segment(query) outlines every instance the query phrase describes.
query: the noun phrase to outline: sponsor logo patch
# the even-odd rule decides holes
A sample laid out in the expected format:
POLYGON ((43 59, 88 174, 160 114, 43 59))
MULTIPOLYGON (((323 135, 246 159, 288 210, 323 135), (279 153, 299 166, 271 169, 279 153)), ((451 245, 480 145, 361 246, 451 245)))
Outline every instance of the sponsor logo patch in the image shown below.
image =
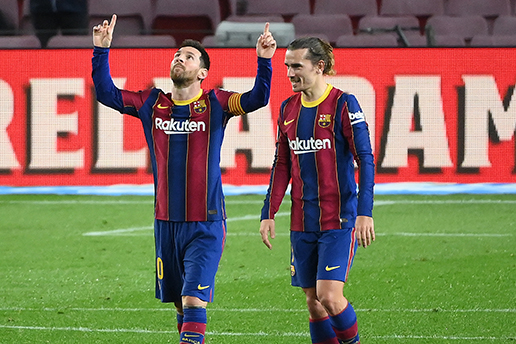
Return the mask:
POLYGON ((348 113, 350 119, 351 125, 354 125, 358 123, 363 122, 365 121, 365 117, 362 111, 354 113, 348 113))
POLYGON ((159 130, 163 130, 167 134, 171 135, 172 134, 190 134, 197 131, 206 131, 206 123, 201 121, 191 121, 189 120, 179 121, 172 118, 170 120, 166 120, 157 117, 155 120, 155 128, 159 130))
POLYGON ((317 152, 323 149, 331 149, 331 139, 315 139, 312 137, 309 139, 303 140, 296 137, 295 141, 289 139, 289 146, 292 151, 296 154, 304 154, 308 153, 317 152))
POLYGON ((340 268, 340 266, 335 266, 331 267, 327 266, 326 265, 325 270, 329 272, 330 271, 340 268))
POLYGON ((296 119, 293 119, 289 121, 284 120, 284 125, 287 126, 295 120, 296 119))

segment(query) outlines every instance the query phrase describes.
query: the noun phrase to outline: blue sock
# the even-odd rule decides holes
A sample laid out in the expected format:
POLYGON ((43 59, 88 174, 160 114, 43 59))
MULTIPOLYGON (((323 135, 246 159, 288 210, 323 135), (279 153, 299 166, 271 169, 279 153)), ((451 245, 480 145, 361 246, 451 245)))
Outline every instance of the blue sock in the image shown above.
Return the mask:
POLYGON ((334 331, 341 343, 346 344, 358 344, 360 343, 357 325, 357 319, 356 314, 353 308, 349 302, 347 306, 341 313, 334 316, 330 316, 330 321, 334 331))
POLYGON ((204 343, 204 339, 206 328, 207 319, 206 308, 184 308, 184 313, 183 324, 180 336, 180 343, 189 344, 200 344, 204 343))
POLYGON ((335 333, 332 328, 329 317, 317 319, 311 319, 309 324, 311 339, 313 344, 337 344, 338 342, 335 333))

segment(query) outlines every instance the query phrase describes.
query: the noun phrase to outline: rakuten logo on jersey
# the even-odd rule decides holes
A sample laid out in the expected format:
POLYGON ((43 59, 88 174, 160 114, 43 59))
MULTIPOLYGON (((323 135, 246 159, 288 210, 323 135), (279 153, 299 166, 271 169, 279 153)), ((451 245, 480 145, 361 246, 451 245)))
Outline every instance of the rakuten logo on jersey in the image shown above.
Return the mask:
POLYGON ((352 125, 365 121, 365 117, 362 111, 354 113, 348 113, 351 122, 351 126, 352 125))
POLYGON ((161 118, 155 118, 155 128, 159 130, 163 130, 167 134, 190 134, 197 131, 206 131, 206 124, 201 121, 197 122, 188 120, 182 121, 177 121, 172 118, 171 120, 164 120, 161 118))
POLYGON ((304 140, 300 139, 296 136, 296 140, 289 140, 289 146, 292 151, 296 154, 302 154, 314 152, 317 152, 322 149, 331 149, 331 143, 330 139, 314 139, 312 136, 310 139, 304 140))

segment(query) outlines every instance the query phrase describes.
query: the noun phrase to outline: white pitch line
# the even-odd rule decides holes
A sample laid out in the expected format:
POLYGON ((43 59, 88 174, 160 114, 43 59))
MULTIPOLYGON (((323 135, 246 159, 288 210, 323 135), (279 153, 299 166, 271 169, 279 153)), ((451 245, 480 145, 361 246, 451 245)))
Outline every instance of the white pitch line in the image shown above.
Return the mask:
MULTIPOLYGON (((17 204, 15 203, 28 204, 60 204, 64 203, 69 204, 69 203, 78 204, 137 204, 152 204, 153 201, 150 195, 147 199, 135 200, 117 200, 116 197, 118 196, 106 196, 114 199, 106 200, 79 200, 81 199, 73 200, 43 200, 39 201, 31 200, 0 200, 0 203, 10 203, 17 204)), ((225 203, 228 204, 263 204, 264 200, 226 200, 225 203)))
POLYGON ((419 237, 510 237, 514 235, 512 234, 488 233, 417 233, 397 232, 392 233, 376 233, 376 236, 396 236, 419 237))
MULTIPOLYGON (((82 327, 56 327, 34 326, 4 325, 0 325, 0 329, 2 328, 7 329, 28 330, 51 331, 64 331, 87 332, 117 333, 128 333, 151 334, 177 334, 177 330, 159 330, 137 329, 98 329, 82 327)), ((212 336, 250 336, 254 337, 259 336, 270 336, 293 337, 309 337, 309 332, 299 333, 288 332, 282 333, 267 333, 262 331, 255 333, 222 332, 212 331, 207 331, 205 335, 212 336)))
POLYGON ((456 309, 442 309, 438 308, 420 309, 370 309, 364 308, 366 309, 354 309, 358 312, 396 312, 403 313, 401 312, 414 313, 475 313, 479 312, 492 313, 516 313, 516 309, 456 309))
MULTIPOLYGON (((137 329, 99 329, 83 327, 56 327, 34 326, 0 325, 0 328, 8 329, 25 330, 52 331, 65 331, 88 332, 113 333, 127 333, 150 334, 172 334, 177 333, 177 330, 159 330, 137 329)), ((466 340, 470 341, 501 340, 513 340, 515 337, 493 337, 495 336, 483 337, 455 336, 442 336, 404 335, 374 335, 372 336, 364 336, 365 338, 380 339, 425 339, 448 340, 466 340)), ((268 333, 263 331, 252 333, 229 332, 207 331, 206 336, 220 336, 243 337, 308 337, 311 335, 307 332, 280 332, 268 333)))
POLYGON ((121 234, 126 233, 130 233, 140 231, 148 230, 154 228, 151 226, 147 226, 143 227, 134 227, 130 228, 120 229, 105 231, 91 232, 83 233, 83 236, 105 236, 121 234))
POLYGON ((491 336, 487 337, 479 337, 457 336, 434 336, 412 335, 393 335, 389 336, 385 335, 383 336, 371 336, 365 338, 378 339, 424 339, 447 340, 454 340, 477 341, 484 341, 488 340, 492 341, 503 340, 503 341, 508 340, 513 340, 513 337, 495 337, 491 336))
MULTIPOLYGON (((376 233, 377 237, 395 236, 408 237, 447 237, 452 238, 456 237, 461 238, 468 238, 466 237, 476 238, 487 237, 485 238, 513 237, 513 234, 491 233, 417 233, 396 232, 392 233, 376 233)), ((83 236, 149 236, 154 233, 151 231, 154 227, 141 227, 137 228, 131 228, 100 232, 88 232, 83 234, 83 236), (145 233, 141 233, 141 231, 148 231, 145 233)), ((261 233, 243 232, 228 232, 227 237, 236 236, 240 236, 259 237, 261 233)), ((283 237, 290 236, 290 232, 277 232, 275 237, 283 237)))
MULTIPOLYGON (((95 205, 99 204, 106 205, 133 204, 151 204, 153 203, 152 199, 140 200, 118 200, 113 200, 44 200, 40 201, 28 200, 0 200, 0 204, 32 204, 43 205, 68 204, 91 204, 95 205)), ((232 205, 245 204, 263 204, 263 200, 257 200, 235 201, 228 200, 224 203, 232 205)))
MULTIPOLYGON (((38 308, 10 307, 0 307, 0 311, 9 311, 22 312, 29 311, 36 312, 40 311, 47 312, 67 311, 74 312, 175 312, 175 308, 84 308, 80 307, 64 308, 48 308, 50 307, 38 308)), ((502 309, 483 309, 479 308, 469 309, 443 309, 437 308, 415 309, 394 309, 356 308, 355 312, 402 313, 516 313, 516 309, 512 308, 502 309)), ((271 313, 275 312, 288 313, 302 313, 307 312, 306 309, 291 309, 269 308, 212 308, 208 307, 208 312, 226 312, 249 313, 271 313)))
MULTIPOLYGON (((102 236, 117 235, 145 231, 153 229, 153 226, 145 226, 143 227, 134 227, 104 231, 96 231, 83 233, 83 236, 102 236)), ((260 219, 259 215, 245 215, 245 216, 229 218, 225 222, 232 222, 248 220, 257 220, 258 224, 260 219)), ((275 215, 279 217, 284 216, 289 216, 290 213, 285 212, 280 212, 275 215)), ((253 233, 241 233, 243 234, 228 233, 228 235, 253 235, 253 233)))
POLYGON ((453 204, 516 204, 516 200, 479 200, 472 199, 468 200, 379 200, 374 202, 374 206, 381 205, 408 204, 433 204, 437 205, 444 204, 442 205, 453 204))
POLYGON ((4 325, 0 325, 0 328, 10 329, 27 330, 64 331, 90 332, 99 332, 122 333, 122 332, 129 333, 139 333, 160 334, 164 334, 177 333, 177 331, 169 330, 171 331, 160 331, 141 329, 95 329, 83 327, 55 327, 33 326, 26 326, 4 325))
MULTIPOLYGON (((376 206, 399 204, 490 204, 494 203, 499 204, 507 203, 511 204, 516 203, 516 200, 453 200, 445 201, 417 200, 395 200, 391 201, 387 200, 375 201, 376 206)), ((392 235, 397 236, 418 237, 510 237, 514 235, 510 234, 484 233, 413 233, 400 232, 396 233, 377 233, 376 236, 388 236, 392 235)), ((138 236, 147 235, 152 232, 144 233, 140 232, 153 229, 153 226, 147 226, 145 227, 135 227, 118 229, 106 231, 96 231, 84 233, 83 236, 108 236, 112 235, 127 236, 138 236)), ((246 215, 238 217, 230 217, 225 221, 230 222, 253 220, 259 221, 259 214, 255 215, 246 215)), ((238 232, 228 232, 227 236, 258 236, 258 233, 238 232)), ((246 201, 242 202, 235 201, 231 202, 225 202, 228 204, 249 203, 261 203, 264 201, 246 201)), ((276 217, 290 216, 290 212, 281 212, 276 214, 276 217)), ((289 236, 289 233, 279 232, 276 236, 289 236)))
POLYGON ((41 201, 23 200, 0 200, 0 203, 11 204, 30 204, 45 205, 68 204, 86 204, 99 205, 97 204, 106 205, 110 205, 133 204, 152 204, 153 200, 145 200, 147 201, 139 200, 132 201, 128 200, 52 200, 54 201, 46 200, 41 201))
MULTIPOLYGON (((414 237, 459 237, 463 238, 468 237, 488 237, 512 237, 514 234, 506 233, 507 234, 499 233, 422 233, 400 232, 395 232, 391 233, 376 233, 376 236, 391 236, 414 237)), ((153 234, 153 226, 146 226, 144 227, 135 227, 105 231, 96 231, 83 233, 83 236, 147 236, 153 234)), ((258 232, 258 226, 256 232, 228 232, 226 236, 253 236, 257 237, 261 235, 258 232)), ((255 219, 259 219, 253 215, 247 215, 242 217, 233 218, 232 221, 237 221, 255 219)), ((285 231, 275 233, 279 237, 290 236, 290 232, 285 231)), ((290 215, 288 213, 277 213, 277 217, 290 215)))
MULTIPOLYGON (((11 204, 34 204, 43 205, 68 204, 98 204, 107 205, 130 204, 152 204, 152 199, 148 200, 51 200, 36 201, 30 200, 0 200, 0 203, 11 204)), ((488 199, 484 200, 467 199, 465 200, 378 200, 374 202, 374 206, 402 204, 432 204, 436 205, 443 204, 443 205, 450 204, 516 204, 516 200, 492 200, 488 199)), ((233 200, 228 200, 224 203, 228 205, 249 204, 263 204, 263 200, 245 200, 241 201, 233 200)))

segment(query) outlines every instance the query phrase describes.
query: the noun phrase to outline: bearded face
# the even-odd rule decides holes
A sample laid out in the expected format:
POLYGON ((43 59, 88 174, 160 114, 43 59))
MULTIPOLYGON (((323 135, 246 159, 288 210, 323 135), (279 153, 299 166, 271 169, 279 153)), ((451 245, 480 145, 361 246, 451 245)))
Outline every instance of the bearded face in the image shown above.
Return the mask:
POLYGON ((177 87, 183 87, 187 85, 187 84, 191 84, 195 79, 192 75, 193 71, 187 72, 187 71, 185 66, 180 63, 177 63, 172 65, 171 69, 170 74, 171 79, 176 86, 177 87))
POLYGON ((175 87, 181 88, 186 87, 199 80, 199 73, 201 69, 200 52, 196 49, 192 47, 183 47, 177 51, 171 64, 170 73, 171 80, 173 81, 175 87))

